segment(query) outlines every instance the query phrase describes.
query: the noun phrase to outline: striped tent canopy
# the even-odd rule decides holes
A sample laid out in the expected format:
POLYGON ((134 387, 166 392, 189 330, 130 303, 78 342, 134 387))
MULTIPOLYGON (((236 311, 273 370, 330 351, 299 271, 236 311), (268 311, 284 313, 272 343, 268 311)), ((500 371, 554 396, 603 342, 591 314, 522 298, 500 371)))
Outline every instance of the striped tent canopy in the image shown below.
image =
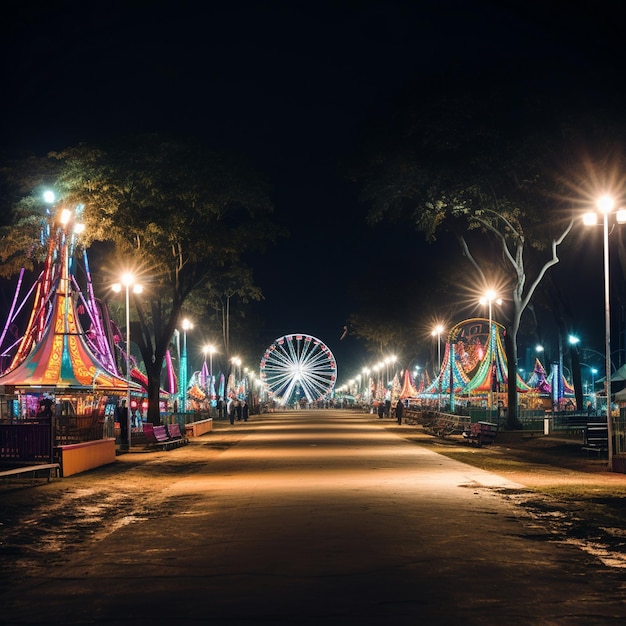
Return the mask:
MULTIPOLYGON (((111 371, 101 363, 90 349, 87 340, 78 320, 76 305, 78 295, 69 273, 68 244, 59 246, 58 268, 61 268, 56 283, 52 288, 51 313, 41 337, 18 364, 13 364, 0 378, 0 385, 24 389, 89 390, 116 392, 126 392, 130 384, 117 373, 111 371)), ((141 392, 141 386, 130 382, 131 391, 141 392)))
POLYGON ((399 396, 402 399, 413 397, 416 397, 418 392, 413 383, 408 369, 405 371, 403 385, 401 390, 399 396))

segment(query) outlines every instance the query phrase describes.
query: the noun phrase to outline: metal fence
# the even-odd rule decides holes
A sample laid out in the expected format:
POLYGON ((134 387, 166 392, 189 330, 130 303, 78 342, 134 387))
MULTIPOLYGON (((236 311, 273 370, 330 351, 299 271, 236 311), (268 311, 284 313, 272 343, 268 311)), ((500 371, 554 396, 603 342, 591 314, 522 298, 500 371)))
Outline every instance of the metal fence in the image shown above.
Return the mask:
POLYGON ((0 459, 15 462, 53 462, 53 425, 49 422, 41 422, 14 424, 0 424, 0 459))

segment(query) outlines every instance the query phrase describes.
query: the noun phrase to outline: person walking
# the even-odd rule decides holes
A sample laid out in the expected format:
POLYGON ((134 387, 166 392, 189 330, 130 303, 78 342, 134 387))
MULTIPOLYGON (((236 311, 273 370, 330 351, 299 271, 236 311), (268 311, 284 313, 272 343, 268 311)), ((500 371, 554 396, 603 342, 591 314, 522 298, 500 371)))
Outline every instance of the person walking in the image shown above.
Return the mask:
POLYGON ((235 402, 233 398, 229 398, 226 408, 230 424, 234 426, 235 418, 235 402))
POLYGON ((400 426, 402 424, 402 420, 403 414, 404 405, 401 399, 398 399, 398 401, 396 405, 396 414, 397 422, 400 426))
POLYGON ((244 422, 248 421, 249 412, 249 408, 246 401, 242 400, 241 402, 242 418, 244 422))
POLYGON ((383 419, 384 415, 384 405, 382 401, 381 400, 378 404, 377 412, 378 416, 379 419, 383 419))
POLYGON ((121 399, 121 405, 116 406, 115 413, 115 420, 119 423, 120 431, 120 441, 122 448, 128 448, 129 419, 128 407, 126 405, 126 399, 121 399))

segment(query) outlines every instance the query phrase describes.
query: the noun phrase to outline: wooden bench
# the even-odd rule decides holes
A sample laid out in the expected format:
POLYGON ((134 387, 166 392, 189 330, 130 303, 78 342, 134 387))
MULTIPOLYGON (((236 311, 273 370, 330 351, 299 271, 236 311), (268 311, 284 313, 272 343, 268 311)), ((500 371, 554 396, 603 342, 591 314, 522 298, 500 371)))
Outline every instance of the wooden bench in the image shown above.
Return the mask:
POLYGON ((171 449, 171 442, 164 426, 153 426, 151 423, 147 422, 143 424, 143 431, 147 447, 156 448, 171 449))
POLYGON ((584 432, 583 450, 587 452, 593 452, 599 454, 608 452, 608 428, 606 422, 591 422, 586 425, 584 432))
POLYGON ((462 422, 467 419, 462 416, 451 414, 440 414, 433 420, 423 424, 425 432, 443 438, 453 434, 461 434, 464 429, 462 422))
POLYGON ((180 445, 189 443, 188 438, 182 434, 179 424, 176 422, 167 425, 166 429, 170 440, 180 442, 180 445))
POLYGON ((482 421, 469 424, 469 428, 465 429, 462 434, 465 439, 470 443, 476 443, 480 447, 483 445, 488 445, 494 443, 498 429, 498 425, 494 423, 482 421))
POLYGON ((147 448, 159 448, 169 450, 190 443, 186 437, 183 437, 178 424, 175 424, 173 432, 178 432, 178 437, 172 437, 168 432, 168 428, 164 425, 153 425, 147 422, 143 424, 143 430, 147 448))
POLYGON ((436 436, 444 438, 452 434, 457 430, 458 426, 458 421, 449 417, 443 417, 438 419, 432 427, 432 431, 436 436))
POLYGON ((40 464, 15 468, 0 471, 0 478, 7 478, 30 473, 33 480, 39 472, 43 471, 47 472, 47 480, 49 483, 52 477, 58 478, 60 475, 60 463, 49 463, 47 464, 40 464))

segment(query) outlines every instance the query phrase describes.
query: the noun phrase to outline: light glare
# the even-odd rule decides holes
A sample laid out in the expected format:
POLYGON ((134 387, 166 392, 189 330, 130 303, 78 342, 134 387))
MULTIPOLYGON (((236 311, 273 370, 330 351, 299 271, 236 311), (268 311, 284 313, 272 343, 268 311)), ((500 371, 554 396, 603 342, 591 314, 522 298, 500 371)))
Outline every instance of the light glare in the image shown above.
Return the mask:
POLYGON ((588 212, 583 215, 583 224, 586 226, 593 226, 597 224, 598 220, 597 213, 593 212, 588 212))
POLYGON ((604 195, 598 199, 597 203, 597 207, 601 212, 606 213, 610 212, 614 206, 614 201, 612 197, 607 195, 604 195))

